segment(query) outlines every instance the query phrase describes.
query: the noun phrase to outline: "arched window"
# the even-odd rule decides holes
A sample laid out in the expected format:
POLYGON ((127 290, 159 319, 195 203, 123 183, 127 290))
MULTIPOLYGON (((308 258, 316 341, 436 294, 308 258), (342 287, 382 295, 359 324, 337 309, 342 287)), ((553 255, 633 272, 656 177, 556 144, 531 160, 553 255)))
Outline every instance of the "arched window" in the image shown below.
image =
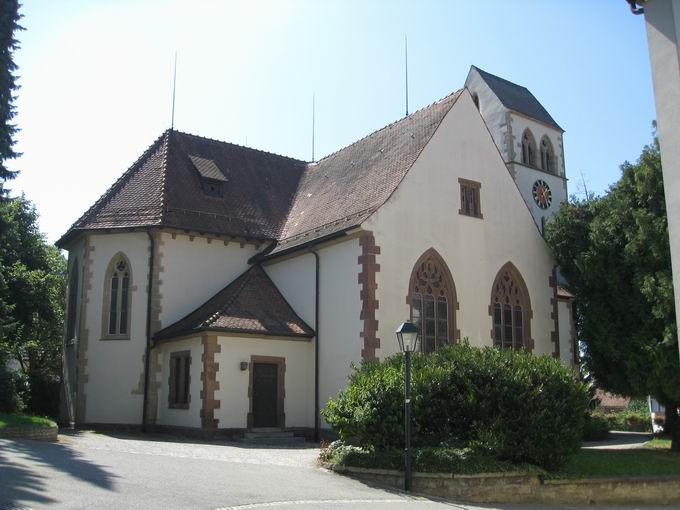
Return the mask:
POLYGON ((436 251, 431 248, 420 257, 412 270, 407 301, 410 306, 411 319, 421 331, 421 350, 427 353, 432 352, 442 345, 452 343, 458 338, 459 334, 455 327, 455 311, 457 307, 455 286, 450 272, 444 261, 436 251))
POLYGON ((78 262, 76 258, 71 268, 71 274, 69 279, 67 309, 67 317, 66 340, 73 340, 76 336, 76 321, 77 311, 76 313, 78 290, 78 262))
POLYGON ((103 315, 103 336, 110 338, 129 338, 130 324, 130 306, 131 302, 130 295, 132 283, 132 274, 129 261, 124 254, 119 253, 112 260, 107 270, 105 284, 103 315))
POLYGON ((541 168, 548 172, 555 173, 555 159, 553 147, 550 141, 547 136, 544 136, 541 141, 540 147, 541 161, 541 168))
POLYGON ((512 263, 508 262, 499 271, 493 284, 491 296, 490 312, 492 319, 492 336, 495 347, 532 350, 532 343, 530 329, 532 313, 528 290, 524 281, 519 272, 512 263))
POLYGON ((522 136, 522 163, 529 166, 536 166, 536 143, 531 131, 527 128, 524 132, 522 136))

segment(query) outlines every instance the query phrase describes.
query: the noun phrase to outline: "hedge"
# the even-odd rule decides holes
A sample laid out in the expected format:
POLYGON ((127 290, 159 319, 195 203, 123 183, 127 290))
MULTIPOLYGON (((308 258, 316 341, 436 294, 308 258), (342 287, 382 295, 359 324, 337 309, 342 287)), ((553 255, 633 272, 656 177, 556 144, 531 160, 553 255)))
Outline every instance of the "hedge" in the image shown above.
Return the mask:
MULTIPOLYGON (((430 355, 414 354, 412 368, 412 443, 414 447, 465 447, 516 463, 531 463, 552 470, 579 448, 588 401, 586 387, 577 381, 574 372, 551 357, 493 348, 477 349, 464 344, 444 347, 430 355)), ((378 450, 403 448, 403 354, 397 354, 381 362, 364 363, 351 373, 348 386, 321 411, 324 418, 342 438, 378 450)))

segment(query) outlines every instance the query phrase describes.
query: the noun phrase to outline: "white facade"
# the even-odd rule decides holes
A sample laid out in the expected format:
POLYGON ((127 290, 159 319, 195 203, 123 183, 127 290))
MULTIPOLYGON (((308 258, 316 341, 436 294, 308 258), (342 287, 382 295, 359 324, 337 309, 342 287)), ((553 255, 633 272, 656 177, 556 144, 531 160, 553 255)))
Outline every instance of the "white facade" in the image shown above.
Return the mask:
POLYGON ((680 52, 678 46, 680 35, 680 0, 651 0, 644 3, 644 7, 657 112, 657 131, 660 145, 671 252, 676 311, 680 309, 680 52))

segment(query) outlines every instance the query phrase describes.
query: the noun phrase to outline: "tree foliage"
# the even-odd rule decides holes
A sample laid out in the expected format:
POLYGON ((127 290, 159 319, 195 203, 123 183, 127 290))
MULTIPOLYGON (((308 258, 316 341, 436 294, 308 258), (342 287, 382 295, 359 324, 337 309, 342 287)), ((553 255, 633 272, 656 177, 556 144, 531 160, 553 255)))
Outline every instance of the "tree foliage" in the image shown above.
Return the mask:
POLYGON ((584 364, 602 388, 613 392, 638 397, 653 395, 667 404, 680 402, 680 373, 667 221, 659 146, 656 140, 653 144, 645 146, 637 163, 623 163, 621 179, 602 196, 565 204, 546 228, 546 238, 576 299, 578 313, 577 332, 584 349, 584 364))
MULTIPOLYGON (((0 178, 4 181, 14 178, 18 172, 9 170, 6 165, 7 161, 18 156, 14 149, 15 139, 17 128, 12 122, 16 114, 14 103, 15 93, 19 87, 17 83, 15 74, 17 67, 13 59, 13 53, 18 47, 18 42, 15 36, 18 31, 22 29, 18 23, 22 16, 19 13, 19 0, 0 0, 0 178)), ((0 183, 0 194, 2 194, 2 183, 0 183)))
POLYGON ((37 214, 32 204, 22 196, 0 202, 0 284, 0 301, 5 303, 4 310, 0 316, 0 352, 7 358, 15 361, 31 384, 31 394, 26 398, 28 406, 35 408, 38 399, 45 400, 32 390, 50 385, 50 381, 58 382, 61 366, 61 343, 63 331, 65 280, 66 265, 63 257, 56 247, 48 244, 38 229, 37 214))

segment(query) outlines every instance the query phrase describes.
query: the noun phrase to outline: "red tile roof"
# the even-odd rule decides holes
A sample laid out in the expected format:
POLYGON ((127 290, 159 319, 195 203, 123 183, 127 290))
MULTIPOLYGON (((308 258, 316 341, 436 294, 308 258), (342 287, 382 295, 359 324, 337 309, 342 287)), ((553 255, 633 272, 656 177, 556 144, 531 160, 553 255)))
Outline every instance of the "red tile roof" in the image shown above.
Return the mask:
POLYGON ((294 311, 260 265, 254 265, 201 306, 180 320, 157 332, 153 338, 157 341, 205 331, 214 331, 271 336, 284 336, 310 338, 314 336, 314 331, 294 311))
POLYGON ((275 241, 272 253, 287 251, 314 240, 341 232, 360 224, 385 202, 394 191, 460 95, 460 91, 381 129, 313 164, 232 144, 170 130, 166 131, 70 229, 56 244, 63 246, 79 232, 91 230, 142 227, 168 227, 201 232, 275 241), (201 176, 223 175, 223 196, 210 196, 201 188, 201 176))

